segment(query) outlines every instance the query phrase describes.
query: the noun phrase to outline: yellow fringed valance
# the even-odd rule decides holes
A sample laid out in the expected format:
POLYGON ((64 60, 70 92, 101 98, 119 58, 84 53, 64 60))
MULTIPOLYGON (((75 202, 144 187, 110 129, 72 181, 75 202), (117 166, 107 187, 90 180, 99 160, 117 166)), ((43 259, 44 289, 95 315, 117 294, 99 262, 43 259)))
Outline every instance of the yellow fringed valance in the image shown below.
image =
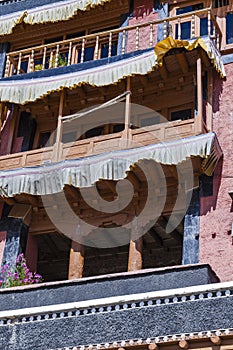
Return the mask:
POLYGON ((75 16, 79 10, 82 11, 90 10, 92 8, 99 5, 103 5, 112 0, 85 0, 75 1, 71 1, 59 3, 51 4, 42 8, 36 8, 28 11, 28 13, 24 20, 25 23, 33 25, 36 24, 50 22, 54 22, 68 20, 75 16))
POLYGON ((0 80, 0 102, 9 102, 23 105, 24 104, 35 101, 55 91, 59 91, 65 88, 72 89, 83 84, 87 84, 98 87, 114 84, 126 77, 137 75, 145 75, 149 73, 156 67, 160 67, 163 63, 163 59, 166 53, 175 47, 187 47, 192 50, 200 46, 207 54, 215 68, 221 77, 225 77, 225 70, 220 55, 210 39, 198 39, 189 43, 188 41, 178 41, 171 38, 168 38, 158 43, 155 47, 155 53, 151 51, 144 52, 132 57, 123 59, 116 62, 103 65, 79 71, 75 71, 67 74, 53 75, 41 78, 29 79, 19 79, 11 80, 0 80))
POLYGON ((50 22, 64 21, 70 19, 76 15, 78 11, 85 11, 89 10, 94 7, 99 5, 103 5, 111 0, 72 0, 68 1, 63 1, 58 3, 54 3, 43 6, 37 7, 26 11, 14 13, 9 15, 5 15, 0 17, 0 36, 11 34, 15 26, 23 22, 31 25, 50 22))
POLYGON ((222 151, 214 133, 207 134, 176 140, 125 150, 114 151, 109 153, 105 153, 91 157, 82 158, 71 160, 67 160, 57 163, 34 167, 29 167, 12 170, 0 171, 0 196, 5 197, 13 197, 24 192, 31 195, 47 195, 57 193, 62 191, 65 185, 70 185, 81 188, 90 187, 100 179, 111 180, 116 180, 124 179, 132 166, 146 159, 165 165, 177 165, 192 157, 199 157, 203 159, 202 164, 202 169, 205 174, 211 176, 218 161, 222 155, 222 151))
POLYGON ((0 36, 10 34, 12 33, 14 27, 18 24, 22 23, 25 18, 25 16, 28 14, 25 12, 19 12, 9 15, 5 16, 1 18, 0 19, 0 36))
POLYGON ((204 39, 200 38, 193 40, 188 41, 186 40, 177 40, 171 37, 169 37, 159 42, 155 47, 154 51, 157 58, 157 65, 162 67, 163 63, 163 59, 167 52, 168 52, 172 49, 179 48, 184 48, 188 51, 191 51, 199 47, 203 49, 207 54, 209 58, 213 64, 216 70, 222 78, 226 76, 224 66, 222 62, 221 57, 217 50, 214 46, 212 42, 208 37, 204 39))
POLYGON ((72 89, 83 84, 87 84, 99 87, 113 84, 128 76, 132 76, 137 74, 144 75, 152 71, 156 64, 156 57, 152 51, 134 57, 98 67, 70 73, 66 74, 51 76, 44 78, 21 80, 0 81, 0 101, 6 101, 18 104, 23 104, 34 101, 47 95, 55 91, 59 91, 65 88, 72 89))

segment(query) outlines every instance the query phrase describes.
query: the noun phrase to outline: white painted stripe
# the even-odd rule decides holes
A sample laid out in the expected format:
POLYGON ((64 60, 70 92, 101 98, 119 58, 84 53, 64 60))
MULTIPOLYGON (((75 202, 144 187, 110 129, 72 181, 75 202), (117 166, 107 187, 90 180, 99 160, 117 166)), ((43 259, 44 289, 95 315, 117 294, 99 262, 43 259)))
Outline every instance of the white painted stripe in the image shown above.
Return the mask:
POLYGON ((45 306, 3 311, 0 312, 0 319, 9 318, 16 318, 24 316, 25 317, 33 315, 61 312, 65 312, 73 310, 90 308, 127 303, 150 300, 150 299, 176 297, 174 296, 180 297, 186 295, 219 291, 233 289, 233 281, 229 282, 226 282, 195 286, 175 289, 159 291, 136 294, 104 298, 84 301, 45 306))

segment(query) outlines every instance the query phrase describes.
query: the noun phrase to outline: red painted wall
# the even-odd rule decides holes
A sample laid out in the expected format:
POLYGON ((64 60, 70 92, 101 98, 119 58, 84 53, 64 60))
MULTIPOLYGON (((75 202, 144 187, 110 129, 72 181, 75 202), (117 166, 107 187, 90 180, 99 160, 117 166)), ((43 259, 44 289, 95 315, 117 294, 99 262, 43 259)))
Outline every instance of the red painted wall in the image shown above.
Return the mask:
POLYGON ((233 107, 232 99, 233 97, 233 63, 225 66, 227 77, 226 81, 221 80, 216 74, 214 81, 214 87, 213 98, 214 104, 213 126, 224 154, 222 165, 220 163, 215 171, 214 182, 214 192, 212 197, 206 197, 201 199, 200 240, 200 263, 209 263, 222 281, 228 281, 233 280, 233 242, 231 229, 233 220, 233 202, 228 192, 233 189, 233 107))
MULTIPOLYGON (((150 21, 156 20, 158 17, 158 13, 153 13, 153 0, 143 1, 145 0, 135 0, 134 3, 134 7, 133 16, 134 17, 129 20, 129 25, 135 25, 140 23, 144 23, 150 21)), ((139 49, 145 49, 149 47, 149 41, 150 35, 149 37, 150 30, 149 25, 148 27, 142 28, 139 31, 139 49)), ((136 45, 136 31, 130 31, 128 34, 127 48, 127 52, 130 52, 135 51, 136 45)), ((155 45, 157 41, 157 29, 154 25, 153 38, 153 44, 155 45)))

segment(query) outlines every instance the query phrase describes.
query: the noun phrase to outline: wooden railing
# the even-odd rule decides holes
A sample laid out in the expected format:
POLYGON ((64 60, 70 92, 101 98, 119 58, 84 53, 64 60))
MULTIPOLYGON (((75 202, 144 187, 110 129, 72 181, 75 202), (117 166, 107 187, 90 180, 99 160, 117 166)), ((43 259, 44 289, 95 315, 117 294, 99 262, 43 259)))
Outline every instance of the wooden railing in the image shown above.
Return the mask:
POLYGON ((121 149, 133 148, 170 140, 191 136, 199 134, 195 127, 195 117, 194 119, 173 121, 132 130, 129 130, 129 138, 125 138, 124 132, 125 131, 113 134, 99 136, 70 143, 59 143, 59 149, 56 148, 56 144, 53 146, 30 151, 0 156, 0 170, 7 170, 31 166, 40 166, 40 165, 66 159, 74 159, 81 158, 96 154, 100 154, 104 152, 121 149), (59 155, 57 158, 57 151, 59 155))
POLYGON ((157 20, 117 29, 110 30, 49 44, 42 45, 8 53, 5 68, 5 77, 20 74, 64 66, 68 66, 72 64, 82 63, 89 60, 94 60, 105 57, 111 57, 118 54, 122 54, 152 47, 157 43, 159 31, 163 35, 159 35, 159 39, 171 36, 177 39, 188 39, 184 34, 182 25, 188 22, 190 27, 190 38, 198 37, 202 34, 209 35, 212 39, 218 49, 220 50, 222 33, 214 17, 210 8, 208 8, 172 17, 157 20), (204 28, 203 34, 203 22, 200 21, 205 18, 204 28))

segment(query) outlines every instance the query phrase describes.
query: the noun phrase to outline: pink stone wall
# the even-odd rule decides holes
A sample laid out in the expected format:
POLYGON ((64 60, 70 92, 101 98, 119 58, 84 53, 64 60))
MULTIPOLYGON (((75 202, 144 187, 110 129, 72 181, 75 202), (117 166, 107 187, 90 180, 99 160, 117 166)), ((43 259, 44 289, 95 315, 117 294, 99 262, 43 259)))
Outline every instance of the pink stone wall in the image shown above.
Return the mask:
POLYGON ((1 265, 4 252, 5 245, 6 241, 6 231, 2 231, 1 233, 0 231, 0 265, 1 265))
POLYGON ((221 80, 216 74, 214 81, 214 91, 213 95, 214 109, 213 126, 224 154, 223 163, 219 164, 215 172, 214 181, 214 193, 212 197, 201 198, 200 240, 200 263, 209 263, 222 281, 228 281, 233 280, 233 240, 231 231, 233 219, 233 202, 228 192, 233 189, 233 92, 233 63, 225 66, 227 77, 226 81, 221 80))
MULTIPOLYGON (((135 25, 158 19, 158 13, 153 13, 153 0, 146 0, 148 1, 140 0, 135 0, 134 3, 134 7, 133 16, 134 17, 129 20, 129 25, 135 25)), ((148 25, 147 27, 139 29, 139 50, 149 48, 150 38, 150 29, 148 25)), ((130 52, 135 51, 136 47, 136 31, 131 31, 128 33, 127 48, 127 52, 130 52)), ((153 45, 155 45, 157 41, 157 27, 153 26, 153 45)))

